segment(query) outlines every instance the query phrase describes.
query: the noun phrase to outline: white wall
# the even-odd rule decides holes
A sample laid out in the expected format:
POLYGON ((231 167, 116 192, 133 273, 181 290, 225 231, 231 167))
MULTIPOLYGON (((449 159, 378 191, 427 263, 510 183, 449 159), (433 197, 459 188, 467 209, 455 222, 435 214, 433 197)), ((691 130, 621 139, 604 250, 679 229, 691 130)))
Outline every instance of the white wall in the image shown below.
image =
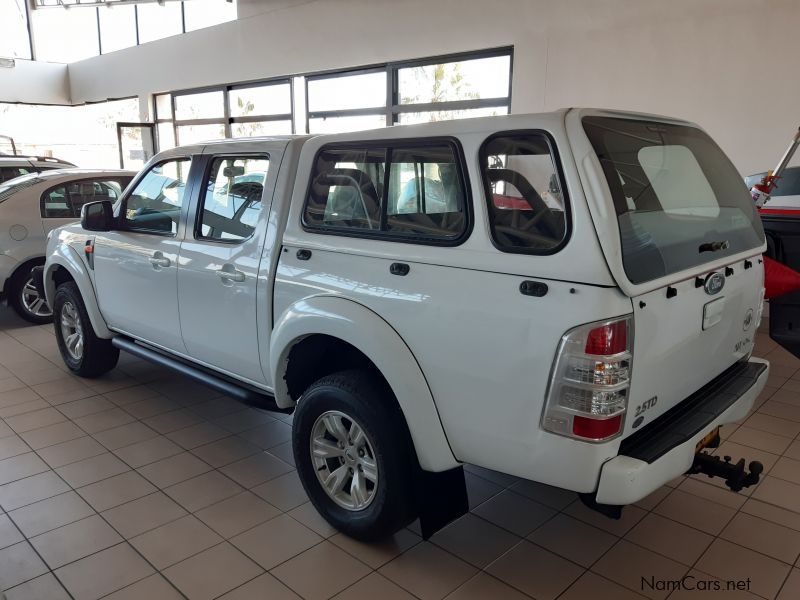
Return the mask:
MULTIPOLYGON (((0 68, 0 102, 22 102, 46 104, 66 104, 70 103, 69 96, 68 71, 67 65, 17 60, 14 68, 0 68)), ((3 126, 0 122, 0 134, 3 126)))
POLYGON ((800 54, 800 0, 506 0, 239 0, 240 20, 73 64, 68 68, 72 102, 86 101, 419 57, 514 44, 513 112, 531 112, 578 105, 620 108, 679 116, 699 122, 718 140, 744 174, 773 166, 800 121, 800 79, 795 76, 794 62, 800 54))

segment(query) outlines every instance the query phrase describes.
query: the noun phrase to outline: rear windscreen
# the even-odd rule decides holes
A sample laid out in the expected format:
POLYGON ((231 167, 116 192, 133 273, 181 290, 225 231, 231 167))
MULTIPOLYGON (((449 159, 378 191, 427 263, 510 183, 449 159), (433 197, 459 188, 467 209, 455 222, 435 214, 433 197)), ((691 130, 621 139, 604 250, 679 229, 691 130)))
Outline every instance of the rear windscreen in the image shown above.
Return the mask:
POLYGON ((748 191, 736 169, 712 139, 701 130, 689 126, 648 121, 603 117, 587 117, 582 120, 585 131, 602 165, 613 199, 621 236, 623 266, 630 283, 642 283, 695 267, 702 264, 760 246, 765 238, 759 217, 748 191))

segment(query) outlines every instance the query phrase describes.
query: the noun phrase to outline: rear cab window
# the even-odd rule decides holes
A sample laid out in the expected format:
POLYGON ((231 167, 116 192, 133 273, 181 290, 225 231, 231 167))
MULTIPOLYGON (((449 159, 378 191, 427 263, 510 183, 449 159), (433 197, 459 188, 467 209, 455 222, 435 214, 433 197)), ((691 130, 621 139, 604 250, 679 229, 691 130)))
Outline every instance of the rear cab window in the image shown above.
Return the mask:
POLYGON ((700 129, 686 125, 653 121, 596 116, 583 118, 584 129, 599 159, 611 192, 620 232, 623 265, 630 283, 640 284, 689 269, 716 259, 759 247, 765 241, 760 219, 746 187, 734 166, 712 139, 700 129))

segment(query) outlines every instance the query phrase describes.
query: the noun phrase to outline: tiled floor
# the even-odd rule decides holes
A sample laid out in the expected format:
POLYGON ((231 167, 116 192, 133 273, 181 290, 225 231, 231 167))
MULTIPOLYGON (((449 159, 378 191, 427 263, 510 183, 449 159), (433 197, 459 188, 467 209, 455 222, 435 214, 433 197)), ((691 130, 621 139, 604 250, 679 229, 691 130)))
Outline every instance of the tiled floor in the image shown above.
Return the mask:
POLYGON ((99 380, 81 380, 65 374, 50 328, 27 326, 0 306, 0 585, 10 600, 85 599, 313 599, 525 599, 549 600, 653 598, 799 598, 800 586, 800 363, 760 333, 757 352, 772 360, 772 375, 754 413, 739 425, 724 428, 722 453, 762 460, 767 475, 759 486, 738 495, 703 477, 679 478, 625 511, 622 520, 612 521, 584 508, 574 494, 468 466, 471 512, 424 543, 413 526, 377 546, 358 543, 333 531, 311 508, 293 469, 290 445, 290 418, 258 412, 150 365, 124 355, 118 370, 99 380), (667 582, 683 579, 698 590, 718 580, 750 580, 749 592, 673 590, 667 582))

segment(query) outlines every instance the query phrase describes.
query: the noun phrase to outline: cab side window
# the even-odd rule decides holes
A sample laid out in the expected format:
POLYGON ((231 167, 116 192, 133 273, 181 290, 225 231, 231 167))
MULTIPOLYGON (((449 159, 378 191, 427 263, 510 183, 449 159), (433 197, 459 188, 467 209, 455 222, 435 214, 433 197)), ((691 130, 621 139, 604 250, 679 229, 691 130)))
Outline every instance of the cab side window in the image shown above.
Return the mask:
POLYGON ((204 189, 205 190, 197 221, 195 238, 229 242, 243 241, 253 235, 262 207, 262 197, 270 160, 266 157, 218 157, 213 160, 204 189))
POLYGON ((176 234, 184 198, 185 188, 192 160, 184 157, 165 161, 153 166, 137 184, 125 201, 122 213, 124 227, 129 230, 163 234, 176 234))

